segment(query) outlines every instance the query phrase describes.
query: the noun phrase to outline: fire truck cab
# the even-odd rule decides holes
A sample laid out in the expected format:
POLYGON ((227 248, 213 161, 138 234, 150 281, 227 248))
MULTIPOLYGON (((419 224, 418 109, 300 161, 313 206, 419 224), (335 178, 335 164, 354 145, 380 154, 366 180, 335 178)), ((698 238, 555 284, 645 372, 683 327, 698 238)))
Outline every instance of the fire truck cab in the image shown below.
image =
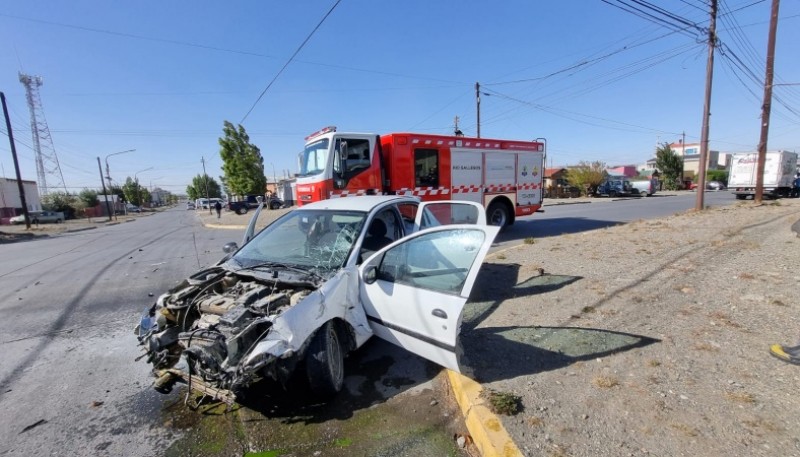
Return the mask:
POLYGON ((532 141, 504 140, 410 133, 396 133, 382 134, 337 132, 335 127, 327 127, 307 137, 305 147, 299 158, 300 171, 297 178, 296 190, 299 205, 326 199, 362 195, 414 195, 424 200, 464 200, 479 203, 486 208, 488 224, 501 226, 512 224, 517 216, 531 215, 540 209, 542 201, 542 184, 546 142, 543 138, 532 141))

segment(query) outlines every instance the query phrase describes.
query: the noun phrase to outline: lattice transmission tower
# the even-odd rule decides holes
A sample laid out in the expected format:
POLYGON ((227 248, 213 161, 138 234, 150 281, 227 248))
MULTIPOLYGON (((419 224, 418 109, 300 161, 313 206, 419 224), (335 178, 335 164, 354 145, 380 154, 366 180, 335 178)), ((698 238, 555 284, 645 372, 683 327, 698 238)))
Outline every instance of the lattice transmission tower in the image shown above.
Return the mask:
POLYGON ((41 76, 32 76, 19 73, 19 79, 26 89, 26 97, 30 113, 32 138, 34 148, 37 173, 37 178, 40 195, 47 195, 51 189, 63 188, 66 193, 65 184, 52 139, 46 120, 39 92, 39 88, 43 82, 41 76))

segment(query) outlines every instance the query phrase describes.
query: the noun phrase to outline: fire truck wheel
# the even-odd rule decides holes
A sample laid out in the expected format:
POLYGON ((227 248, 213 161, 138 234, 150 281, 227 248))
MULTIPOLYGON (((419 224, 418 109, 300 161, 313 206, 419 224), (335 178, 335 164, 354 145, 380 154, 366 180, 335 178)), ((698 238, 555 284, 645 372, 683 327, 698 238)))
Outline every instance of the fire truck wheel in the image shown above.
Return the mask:
POLYGON ((507 206, 499 202, 492 202, 487 211, 487 224, 502 227, 508 225, 510 220, 509 211, 507 206))

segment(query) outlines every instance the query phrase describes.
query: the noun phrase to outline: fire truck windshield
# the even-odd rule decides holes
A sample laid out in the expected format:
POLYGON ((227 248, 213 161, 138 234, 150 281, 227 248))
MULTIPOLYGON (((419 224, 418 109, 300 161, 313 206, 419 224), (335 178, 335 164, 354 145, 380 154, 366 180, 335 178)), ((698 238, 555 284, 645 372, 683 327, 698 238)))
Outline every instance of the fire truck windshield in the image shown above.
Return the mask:
POLYGON ((311 143, 306 146, 300 157, 300 172, 299 176, 309 176, 319 174, 323 172, 327 166, 329 154, 329 139, 325 138, 311 143))

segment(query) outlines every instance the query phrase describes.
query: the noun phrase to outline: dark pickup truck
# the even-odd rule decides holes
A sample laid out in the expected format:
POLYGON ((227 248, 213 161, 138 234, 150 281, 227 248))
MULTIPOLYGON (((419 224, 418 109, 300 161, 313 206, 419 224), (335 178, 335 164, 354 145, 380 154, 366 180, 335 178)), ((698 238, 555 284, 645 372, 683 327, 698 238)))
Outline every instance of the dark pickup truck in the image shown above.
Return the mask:
MULTIPOLYGON (((254 209, 258 207, 257 196, 250 195, 244 197, 238 201, 229 201, 228 206, 229 210, 241 215, 246 214, 250 209, 254 209)), ((270 200, 265 200, 265 206, 270 209, 276 209, 281 208, 285 203, 277 197, 273 196, 268 199, 270 200)))

